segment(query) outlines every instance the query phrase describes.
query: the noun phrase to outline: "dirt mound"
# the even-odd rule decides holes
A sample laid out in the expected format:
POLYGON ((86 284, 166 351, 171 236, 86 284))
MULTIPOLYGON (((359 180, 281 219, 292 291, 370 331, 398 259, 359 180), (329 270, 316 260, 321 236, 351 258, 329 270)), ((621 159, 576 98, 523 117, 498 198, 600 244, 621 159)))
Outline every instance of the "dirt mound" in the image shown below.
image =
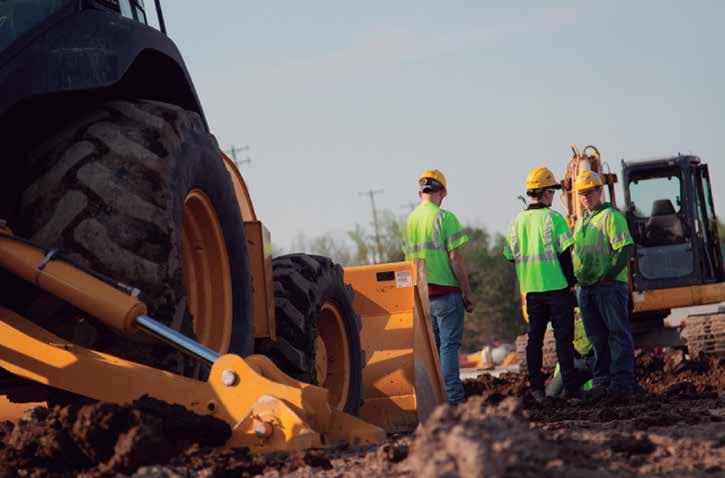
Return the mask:
POLYGON ((725 457, 722 413, 725 409, 725 400, 712 393, 702 395, 695 401, 690 392, 678 397, 677 392, 641 397, 635 402, 601 401, 597 403, 581 401, 571 403, 553 400, 540 404, 523 399, 506 398, 496 407, 489 406, 483 397, 473 397, 457 408, 439 407, 424 425, 417 430, 409 458, 394 469, 400 473, 406 471, 411 476, 442 476, 457 477, 482 476, 505 477, 512 476, 580 477, 679 476, 715 476, 723 470, 722 464, 725 457))
POLYGON ((231 434, 230 426, 216 418, 198 416, 181 407, 145 397, 128 406, 121 406, 108 403, 97 403, 89 405, 31 409, 17 425, 4 423, 1 434, 0 467, 5 470, 14 470, 18 475, 29 474, 36 476, 68 475, 84 472, 91 476, 108 474, 114 472, 129 473, 144 465, 166 463, 183 449, 194 443, 211 447, 223 445, 231 434))
POLYGON ((703 356, 685 361, 680 353, 659 354, 638 354, 636 364, 637 379, 649 393, 625 400, 610 396, 603 399, 533 401, 527 391, 526 373, 481 376, 463 383, 469 400, 458 407, 440 406, 414 435, 395 436, 379 446, 339 447, 330 449, 260 455, 243 448, 228 450, 220 446, 229 438, 230 428, 219 420, 195 415, 180 408, 147 398, 125 407, 104 403, 33 410, 17 426, 7 423, 0 425, 0 476, 110 476, 120 474, 142 477, 313 476, 389 476, 398 477, 427 476, 543 476, 550 477, 719 476, 725 462, 725 390, 723 361, 703 356))
POLYGON ((702 354, 689 360, 685 359, 682 352, 677 351, 659 355, 649 354, 640 354, 636 357, 635 372, 638 382, 650 392, 659 394, 667 391, 680 384, 690 384, 690 389, 698 393, 718 391, 725 391, 725 359, 709 356, 702 354))
POLYGON ((710 409, 725 407, 725 401, 719 399, 716 393, 694 393, 686 387, 678 387, 665 394, 659 395, 648 394, 626 399, 607 398, 596 401, 569 401, 549 399, 542 403, 538 403, 532 400, 525 400, 525 408, 531 422, 543 423, 566 422, 570 423, 585 422, 592 424, 607 424, 608 427, 623 430, 647 430, 651 428, 681 424, 722 423, 724 418, 706 413, 710 409))
POLYGON ((330 470, 332 466, 327 450, 308 450, 296 452, 278 452, 265 455, 254 454, 247 448, 228 449, 203 447, 198 445, 193 445, 169 461, 168 465, 163 467, 150 467, 139 469, 135 476, 202 476, 206 478, 252 476, 268 473, 279 474, 287 474, 299 469, 330 470))
POLYGON ((524 394, 528 386, 528 382, 526 373, 521 372, 519 373, 505 373, 497 377, 484 373, 480 374, 476 379, 467 379, 463 381, 464 389, 466 397, 477 396, 483 396, 485 401, 490 404, 495 405, 502 401, 505 397, 514 396, 520 397, 524 394))
MULTIPOLYGON (((687 360, 681 351, 674 351, 663 354, 637 352, 635 366, 636 380, 650 393, 660 394, 677 390, 677 395, 683 395, 685 388, 696 395, 709 392, 725 391, 725 359, 703 355, 687 360)), ((466 397, 483 396, 487 404, 495 405, 508 396, 523 397, 528 389, 527 376, 525 372, 501 374, 498 378, 484 372, 476 378, 463 381, 466 397)))
POLYGON ((537 470, 553 457, 538 433, 529 429, 524 417, 520 401, 510 398, 504 401, 497 407, 489 407, 482 398, 475 397, 469 400, 465 405, 456 408, 445 406, 438 408, 417 432, 407 464, 416 475, 423 477, 456 476, 464 477, 518 475, 535 474, 537 470))

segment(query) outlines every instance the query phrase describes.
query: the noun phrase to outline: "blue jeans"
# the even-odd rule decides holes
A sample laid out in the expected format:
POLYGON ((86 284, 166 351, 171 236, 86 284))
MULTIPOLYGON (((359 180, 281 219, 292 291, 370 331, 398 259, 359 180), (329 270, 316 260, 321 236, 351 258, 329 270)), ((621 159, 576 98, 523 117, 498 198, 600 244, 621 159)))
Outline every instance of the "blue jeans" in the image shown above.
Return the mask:
POLYGON ((628 287, 626 283, 615 281, 610 283, 581 288, 579 292, 579 304, 586 333, 593 346, 595 357, 593 373, 593 386, 609 388, 620 391, 632 391, 636 384, 634 374, 634 347, 629 318, 628 287))
POLYGON ((459 360, 459 353, 463 331, 465 309, 461 293, 450 293, 443 295, 430 297, 430 315, 433 330, 440 357, 442 371, 449 404, 453 405, 461 402, 465 399, 463 386, 460 379, 459 360))

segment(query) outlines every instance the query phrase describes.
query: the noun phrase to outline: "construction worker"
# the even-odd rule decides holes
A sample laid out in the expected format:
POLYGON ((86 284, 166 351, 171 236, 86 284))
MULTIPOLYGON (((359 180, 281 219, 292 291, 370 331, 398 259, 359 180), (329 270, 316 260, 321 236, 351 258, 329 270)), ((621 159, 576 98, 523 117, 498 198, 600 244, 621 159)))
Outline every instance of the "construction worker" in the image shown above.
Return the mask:
MULTIPOLYGON (((585 329, 581 317, 576 317, 574 323, 574 334, 573 345, 575 352, 574 362, 575 374, 575 383, 583 393, 590 391, 593 385, 592 379, 593 375, 594 357, 594 352, 591 343, 586 335, 585 329)), ((552 379, 546 386, 545 392, 547 397, 560 397, 564 396, 564 386, 559 363, 557 363, 552 379)))
POLYGON ((463 401, 465 397, 459 369, 459 352, 463 333, 464 311, 473 312, 474 301, 463 261, 462 248, 469 240, 460 223, 454 214, 440 207, 443 200, 447 195, 447 185, 445 177, 440 171, 434 169, 424 172, 419 179, 419 195, 421 202, 409 215, 407 220, 404 252, 407 260, 418 258, 426 260, 428 285, 430 300, 430 316, 437 346, 439 350, 441 365, 449 404, 454 405, 463 401))
POLYGON ((556 190, 561 188, 553 173, 548 168, 538 167, 530 171, 526 181, 527 195, 532 199, 526 210, 518 214, 509 229, 504 250, 505 257, 515 264, 517 277, 522 295, 525 299, 529 325, 526 359, 532 396, 538 401, 544 400, 545 377, 541 370, 543 359, 543 342, 548 322, 551 321, 556 341, 556 349, 567 396, 577 396, 579 392, 574 380, 573 349, 572 345, 574 322, 574 297, 573 293, 574 279, 571 256, 572 236, 566 221, 562 215, 550 209, 556 190))
POLYGON ((603 200, 603 182, 601 176, 595 172, 584 170, 576 178, 574 188, 579 199, 586 210, 575 226, 573 262, 574 271, 580 287, 578 300, 586 333, 594 348, 595 355, 592 394, 627 395, 641 390, 634 379, 634 346, 629 322, 628 263, 633 254, 634 244, 624 215, 603 200))

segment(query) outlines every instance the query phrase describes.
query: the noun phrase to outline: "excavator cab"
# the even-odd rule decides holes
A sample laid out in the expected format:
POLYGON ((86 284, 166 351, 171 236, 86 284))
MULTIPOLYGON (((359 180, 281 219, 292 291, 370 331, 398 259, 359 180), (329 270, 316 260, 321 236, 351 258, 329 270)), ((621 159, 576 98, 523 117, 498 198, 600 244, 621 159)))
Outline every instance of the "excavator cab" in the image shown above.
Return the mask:
POLYGON ((673 158, 639 162, 623 163, 623 172, 626 215, 637 249, 632 271, 633 287, 635 291, 692 286, 719 282, 723 281, 723 263, 718 232, 718 222, 714 209, 708 168, 696 156, 680 156, 673 158))

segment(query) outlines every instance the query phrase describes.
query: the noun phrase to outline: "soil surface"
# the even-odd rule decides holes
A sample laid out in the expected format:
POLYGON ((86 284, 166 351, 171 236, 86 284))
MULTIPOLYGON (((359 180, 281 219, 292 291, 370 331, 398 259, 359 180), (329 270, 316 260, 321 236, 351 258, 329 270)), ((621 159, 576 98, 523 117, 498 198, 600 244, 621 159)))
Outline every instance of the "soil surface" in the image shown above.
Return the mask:
POLYGON ((725 360, 702 357, 689 361, 678 352, 662 355, 641 354, 637 358, 637 378, 647 393, 635 397, 574 400, 548 400, 539 404, 528 395, 525 374, 507 374, 497 378, 485 374, 464 383, 468 400, 458 407, 441 406, 413 434, 389 437, 381 446, 346 447, 290 453, 254 454, 247 449, 221 449, 230 432, 228 425, 214 418, 197 416, 179 407, 146 398, 126 407, 104 403, 33 409, 17 424, 4 423, 0 429, 0 477, 88 476, 181 477, 296 476, 489 477, 584 477, 677 476, 710 477, 725 476, 725 360))

